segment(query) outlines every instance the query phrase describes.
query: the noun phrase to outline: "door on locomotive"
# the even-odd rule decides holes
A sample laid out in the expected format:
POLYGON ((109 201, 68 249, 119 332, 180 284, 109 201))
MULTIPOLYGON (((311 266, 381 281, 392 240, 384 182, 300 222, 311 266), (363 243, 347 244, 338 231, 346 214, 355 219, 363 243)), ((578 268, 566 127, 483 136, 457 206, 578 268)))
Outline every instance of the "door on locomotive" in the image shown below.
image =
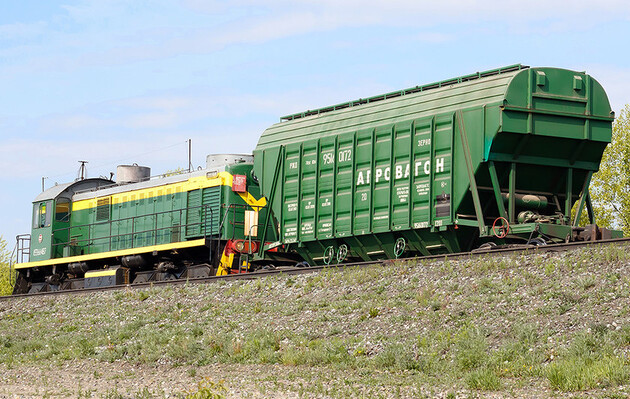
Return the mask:
POLYGON ((61 197, 54 199, 49 199, 34 203, 33 210, 33 220, 31 238, 31 244, 30 261, 36 261, 45 260, 62 257, 64 248, 69 241, 70 213, 71 200, 61 197))
POLYGON ((54 200, 50 199, 38 202, 35 202, 33 208, 33 220, 31 236, 31 244, 30 261, 37 261, 50 259, 51 257, 52 234, 53 228, 53 208, 54 200))

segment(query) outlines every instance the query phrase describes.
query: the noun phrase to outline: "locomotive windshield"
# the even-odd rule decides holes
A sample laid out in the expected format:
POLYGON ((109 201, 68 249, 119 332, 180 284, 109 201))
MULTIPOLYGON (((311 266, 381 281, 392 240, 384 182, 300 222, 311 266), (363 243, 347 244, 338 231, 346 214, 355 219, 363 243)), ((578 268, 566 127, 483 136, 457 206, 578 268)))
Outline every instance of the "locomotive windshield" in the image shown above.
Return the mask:
POLYGON ((34 206, 34 210, 33 225, 34 228, 41 228, 50 226, 51 222, 51 218, 52 216, 50 210, 52 206, 52 201, 45 201, 34 206))

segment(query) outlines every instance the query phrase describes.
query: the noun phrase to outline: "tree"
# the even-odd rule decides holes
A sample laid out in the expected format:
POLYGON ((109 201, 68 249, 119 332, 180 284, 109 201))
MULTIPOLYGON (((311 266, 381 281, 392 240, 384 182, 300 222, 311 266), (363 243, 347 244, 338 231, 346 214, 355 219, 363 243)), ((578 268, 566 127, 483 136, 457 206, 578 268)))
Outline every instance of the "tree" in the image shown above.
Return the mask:
POLYGON ((0 295, 10 295, 13 290, 13 285, 15 281, 15 273, 12 272, 10 265, 11 258, 11 254, 7 248, 7 242, 0 235, 0 295))
POLYGON ((188 172, 188 169, 183 169, 185 168, 178 167, 177 169, 173 170, 167 170, 163 175, 162 173, 161 177, 168 177, 181 174, 188 172))
POLYGON ((594 173, 589 191, 592 199, 597 224, 601 226, 623 230, 625 236, 630 235, 630 103, 621 111, 613 124, 612 140, 604 152, 599 172, 594 173))

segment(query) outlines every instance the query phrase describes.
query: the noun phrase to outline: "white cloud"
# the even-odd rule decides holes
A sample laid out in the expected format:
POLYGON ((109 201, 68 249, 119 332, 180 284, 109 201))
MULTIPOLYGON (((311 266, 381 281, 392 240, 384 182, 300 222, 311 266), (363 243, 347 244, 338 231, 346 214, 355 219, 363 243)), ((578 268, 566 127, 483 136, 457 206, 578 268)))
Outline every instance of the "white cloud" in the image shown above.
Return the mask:
POLYGON ((60 117, 54 117, 48 121, 48 127, 54 130, 75 130, 86 131, 98 127, 102 125, 102 121, 99 119, 93 116, 82 114, 76 114, 60 117))
POLYGON ((124 122, 125 127, 136 129, 170 129, 178 127, 180 125, 181 121, 177 114, 173 113, 141 113, 127 118, 124 122))
POLYGON ((267 95, 233 94, 218 93, 208 88, 201 88, 187 94, 185 89, 180 93, 143 96, 91 104, 66 113, 47 116, 41 119, 39 123, 44 132, 64 131, 70 132, 81 132, 92 131, 101 134, 105 131, 120 131, 122 135, 128 129, 136 132, 160 130, 164 131, 173 130, 202 120, 214 118, 235 118, 233 123, 238 124, 240 119, 244 119, 252 115, 279 115, 301 103, 313 105, 313 93, 279 93, 271 98, 267 95))
POLYGON ((233 2, 210 2, 190 1, 183 3, 197 11, 215 13, 219 10, 225 12, 225 8, 245 8, 252 7, 266 10, 259 13, 247 13, 241 18, 219 26, 197 28, 161 44, 160 48, 145 48, 145 52, 126 49, 140 56, 152 57, 156 54, 169 55, 200 52, 210 52, 235 44, 260 43, 317 32, 322 32, 345 28, 369 27, 412 28, 418 27, 423 30, 416 35, 417 40, 434 43, 452 40, 461 34, 462 26, 472 26, 502 33, 506 25, 514 34, 545 34, 574 31, 587 28, 598 22, 613 19, 630 18, 630 8, 626 2, 614 0, 602 1, 594 8, 591 3, 584 0, 573 2, 571 8, 562 3, 552 3, 542 0, 528 1, 481 2, 453 0, 439 1, 392 0, 385 2, 378 0, 329 0, 297 1, 279 0, 264 3, 264 8, 257 0, 244 0, 233 2), (444 26, 454 26, 449 33, 444 33, 444 26), (576 26, 576 19, 582 22, 576 26))
MULTIPOLYGON (((380 0, 312 0, 298 1, 280 0, 261 2, 255 0, 217 1, 185 0, 178 5, 170 2, 143 2, 124 0, 86 0, 76 5, 64 7, 68 19, 82 25, 81 40, 73 33, 63 33, 63 29, 45 31, 48 40, 75 52, 46 62, 34 62, 35 66, 42 68, 51 64, 63 69, 79 68, 83 66, 126 64, 145 60, 160 59, 185 54, 208 54, 235 44, 257 44, 317 32, 328 32, 346 28, 369 27, 418 29, 416 40, 432 43, 441 43, 458 37, 473 29, 485 29, 500 35, 507 30, 516 35, 547 34, 579 31, 604 21, 630 19, 630 7, 626 1, 602 0, 595 5, 585 0, 573 1, 570 6, 563 2, 549 2, 544 0, 491 2, 451 0, 440 1, 392 0, 384 2, 380 0), (216 17, 221 12, 222 18, 216 17)), ((21 27, 13 25, 7 32, 19 32, 21 27)), ((36 25, 30 29, 37 32, 46 26, 36 25)))
POLYGON ((193 11, 211 14, 225 11, 230 8, 252 8, 266 10, 269 15, 275 14, 292 13, 295 9, 308 10, 320 16, 331 14, 341 16, 348 25, 354 25, 358 21, 367 21, 378 22, 396 26, 413 24, 423 26, 463 19, 471 21, 477 20, 502 19, 514 17, 523 22, 530 20, 543 20, 555 17, 561 19, 571 20, 577 15, 588 16, 592 19, 601 15, 614 13, 617 17, 628 17, 630 10, 626 1, 618 0, 601 0, 595 4, 586 0, 575 0, 570 3, 541 0, 532 0, 525 2, 517 0, 510 0, 498 2, 451 0, 434 1, 428 0, 342 0, 273 0, 262 3, 257 0, 215 1, 187 0, 181 3, 193 11))
POLYGON ((42 22, 28 23, 16 23, 12 24, 0 25, 0 39, 7 39, 11 40, 18 39, 32 39, 39 36, 43 35, 48 27, 47 23, 40 21, 42 22))
POLYGON ((421 32, 412 37, 412 38, 421 42, 437 44, 446 42, 454 40, 456 37, 456 35, 439 32, 421 32))
POLYGON ((0 178, 4 181, 18 177, 24 182, 35 181, 45 175, 49 179, 47 184, 67 182, 75 178, 80 160, 87 160, 88 175, 92 177, 101 175, 106 176, 120 164, 138 163, 153 168, 153 174, 160 174, 167 170, 187 165, 187 139, 191 138, 193 142, 193 165, 205 165, 205 155, 215 153, 251 153, 259 138, 262 128, 258 126, 245 123, 234 127, 217 127, 212 130, 196 131, 181 130, 166 132, 153 132, 147 135, 137 135, 129 136, 122 140, 111 137, 92 137, 88 134, 79 137, 75 140, 42 140, 26 138, 11 140, 4 140, 0 150, 0 178))
POLYGON ((155 96, 134 97, 136 98, 119 100, 114 102, 117 106, 126 107, 131 107, 137 109, 157 109, 169 111, 189 107, 196 101, 193 98, 180 95, 174 95, 170 96, 166 95, 159 95, 155 96))
POLYGON ((143 0, 81 0, 72 5, 62 5, 61 8, 65 10, 68 18, 76 22, 84 24, 103 23, 103 22, 110 23, 114 20, 129 16, 139 15, 139 11, 150 12, 163 7, 169 3, 164 1, 154 0, 149 1, 143 0))

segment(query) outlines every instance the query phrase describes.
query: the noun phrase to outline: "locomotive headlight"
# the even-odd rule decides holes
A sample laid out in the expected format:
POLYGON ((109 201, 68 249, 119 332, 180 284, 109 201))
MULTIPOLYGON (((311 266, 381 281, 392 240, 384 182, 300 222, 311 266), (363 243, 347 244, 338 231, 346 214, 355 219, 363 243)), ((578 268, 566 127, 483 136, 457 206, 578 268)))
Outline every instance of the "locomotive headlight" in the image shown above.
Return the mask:
POLYGON ((239 241, 235 242, 234 246, 237 251, 242 252, 244 249, 245 245, 243 241, 239 241))

